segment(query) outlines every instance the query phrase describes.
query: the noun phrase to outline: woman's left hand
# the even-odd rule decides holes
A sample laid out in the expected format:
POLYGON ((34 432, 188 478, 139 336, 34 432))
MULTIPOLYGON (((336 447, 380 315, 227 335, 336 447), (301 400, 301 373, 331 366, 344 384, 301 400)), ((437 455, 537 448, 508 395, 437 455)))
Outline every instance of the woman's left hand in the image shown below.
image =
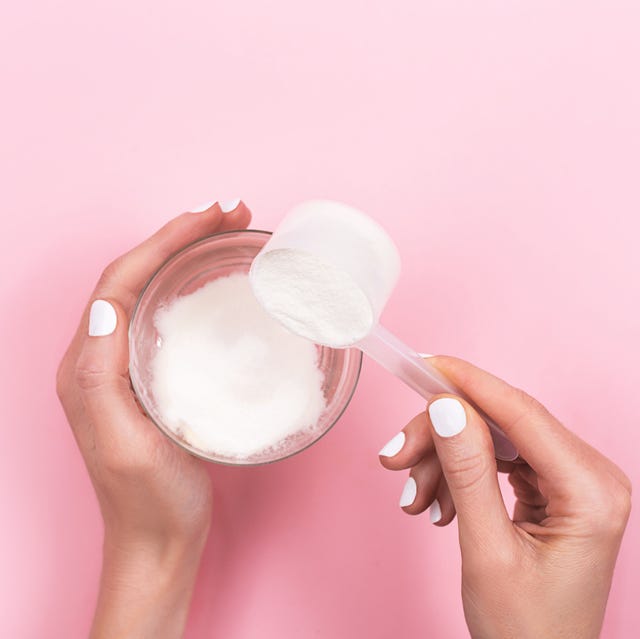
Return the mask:
POLYGON ((199 213, 186 213, 173 220, 146 241, 109 265, 102 275, 81 318, 80 325, 59 367, 57 379, 57 391, 95 488, 105 525, 104 558, 100 594, 91 637, 139 636, 180 637, 186 619, 191 591, 208 531, 212 508, 211 486, 205 463, 181 449, 164 436, 141 410, 131 388, 128 372, 128 326, 130 316, 141 289, 163 261, 186 245, 211 233, 247 226, 251 217, 248 208, 241 202, 226 214, 217 203, 199 213))

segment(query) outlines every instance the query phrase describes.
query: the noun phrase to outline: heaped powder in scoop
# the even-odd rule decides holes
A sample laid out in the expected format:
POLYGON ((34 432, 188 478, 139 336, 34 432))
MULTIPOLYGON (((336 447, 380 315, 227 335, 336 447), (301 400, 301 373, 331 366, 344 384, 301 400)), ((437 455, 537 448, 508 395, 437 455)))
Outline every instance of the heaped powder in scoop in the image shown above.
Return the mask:
POLYGON ((289 332, 263 310, 255 298, 246 275, 241 273, 214 280, 191 294, 178 298, 168 306, 157 310, 154 320, 160 339, 160 345, 152 365, 152 390, 157 408, 167 426, 199 450, 242 459, 274 446, 298 431, 314 427, 326 405, 322 388, 324 375, 319 368, 317 347, 311 342, 289 332))
POLYGON ((374 328, 399 275, 400 257, 393 240, 377 222, 357 209, 342 203, 328 200, 314 200, 297 205, 289 212, 253 261, 250 272, 250 280, 256 297, 268 313, 291 331, 317 343, 336 348, 349 347, 364 339, 374 328))
POLYGON ((284 326, 298 335, 335 348, 352 344, 366 336, 375 322, 370 303, 362 291, 349 276, 332 265, 310 254, 290 249, 279 249, 264 254, 253 274, 254 291, 266 311, 284 326))

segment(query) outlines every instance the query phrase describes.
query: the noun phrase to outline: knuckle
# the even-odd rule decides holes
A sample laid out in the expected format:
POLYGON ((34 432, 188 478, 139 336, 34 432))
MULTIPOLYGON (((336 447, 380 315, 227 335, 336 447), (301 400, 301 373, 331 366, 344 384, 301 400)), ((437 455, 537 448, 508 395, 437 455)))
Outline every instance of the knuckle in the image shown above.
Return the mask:
POLYGON ((633 486, 631 481, 629 477, 625 473, 621 472, 621 481, 624 487, 627 491, 629 495, 630 498, 633 492, 633 486))
POLYGON ((129 268, 128 264, 127 253, 112 261, 103 271, 97 283, 95 290, 96 297, 107 297, 111 302, 114 298, 117 301, 127 300, 128 303, 134 303, 138 296, 140 290, 130 290, 124 283, 126 274, 129 268))
POLYGON ((74 378, 78 388, 84 391, 91 391, 104 385, 106 380, 104 371, 83 365, 84 366, 76 366, 74 373, 74 378))
POLYGON ((516 403, 522 407, 518 416, 509 424, 505 424, 505 431, 515 430, 521 424, 539 423, 550 419, 551 415, 544 405, 523 390, 519 388, 514 387, 516 403))
POLYGON ((514 388, 519 402, 523 407, 524 414, 531 418, 531 417, 540 418, 545 418, 549 417, 549 413, 543 404, 523 390, 519 388, 514 388))
POLYGON ((109 278, 117 276, 121 269, 122 259, 121 257, 118 257, 112 261, 108 264, 104 270, 103 275, 107 278, 109 278))
POLYGON ((107 286, 117 280, 118 276, 121 271, 122 263, 122 258, 117 258, 107 265, 107 266, 104 270, 99 280, 99 286, 103 287, 107 286))
POLYGON ((628 491, 621 487, 612 494, 610 500, 610 516, 613 523, 625 527, 631 511, 631 496, 628 491))
POLYGON ((481 452, 475 452, 470 454, 460 455, 450 460, 446 465, 445 472, 447 481, 451 488, 455 490, 466 491, 473 490, 482 480, 486 475, 489 469, 489 464, 486 453, 481 452))
POLYGON ((595 532, 616 537, 620 536, 625 529, 631 512, 631 493, 617 482, 613 487, 600 485, 592 491, 592 503, 590 511, 591 529, 595 532))

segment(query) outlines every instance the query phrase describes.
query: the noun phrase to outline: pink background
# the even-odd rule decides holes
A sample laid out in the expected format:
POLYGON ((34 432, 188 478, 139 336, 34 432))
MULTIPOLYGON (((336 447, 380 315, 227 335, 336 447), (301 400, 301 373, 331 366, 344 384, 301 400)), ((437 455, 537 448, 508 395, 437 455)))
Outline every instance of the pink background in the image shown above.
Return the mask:
MULTIPOLYGON (((100 566, 101 524, 92 489, 54 393, 54 371, 101 267, 177 213, 208 199, 242 197, 254 211, 256 228, 271 228, 291 204, 315 196, 339 198, 363 208, 386 225, 401 249, 405 271, 385 315, 386 323, 420 350, 461 355, 527 389, 580 434, 619 463, 638 485, 638 398, 640 153, 639 10, 635 1, 525 2, 325 0, 321 2, 36 1, 4 3, 0 13, 2 232, 0 241, 2 314, 0 497, 4 515, 0 533, 0 637, 82 637, 90 624, 100 566)), ((357 395, 340 424, 313 449, 278 465, 246 470, 211 467, 217 498, 214 529, 202 566, 187 637, 277 637, 378 638, 420 636, 455 638, 465 635, 459 595, 459 561, 455 529, 434 529, 425 517, 406 517, 396 505, 405 477, 382 470, 376 451, 422 408, 422 402, 374 364, 366 363, 357 395)), ((639 518, 635 511, 622 547, 603 636, 628 639, 640 625, 639 518)))

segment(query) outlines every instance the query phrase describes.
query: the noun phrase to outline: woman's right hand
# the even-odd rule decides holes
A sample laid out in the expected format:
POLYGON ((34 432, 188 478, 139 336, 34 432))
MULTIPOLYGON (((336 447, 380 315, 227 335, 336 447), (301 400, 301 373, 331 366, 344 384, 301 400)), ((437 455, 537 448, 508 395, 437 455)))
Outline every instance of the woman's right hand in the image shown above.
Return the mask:
POLYGON ((429 361, 499 425, 521 453, 516 462, 496 462, 487 425, 469 403, 451 395, 440 395, 430 400, 426 412, 415 417, 381 452, 381 463, 390 470, 412 469, 400 503, 408 514, 418 514, 431 505, 431 521, 440 527, 449 524, 457 512, 462 560, 462 595, 466 620, 473 638, 594 638, 599 636, 617 555, 631 507, 631 483, 624 473, 612 462, 564 427, 539 403, 520 390, 460 359, 436 356, 429 361), (497 478, 497 470, 508 472, 517 500, 512 521, 505 508, 497 478))

